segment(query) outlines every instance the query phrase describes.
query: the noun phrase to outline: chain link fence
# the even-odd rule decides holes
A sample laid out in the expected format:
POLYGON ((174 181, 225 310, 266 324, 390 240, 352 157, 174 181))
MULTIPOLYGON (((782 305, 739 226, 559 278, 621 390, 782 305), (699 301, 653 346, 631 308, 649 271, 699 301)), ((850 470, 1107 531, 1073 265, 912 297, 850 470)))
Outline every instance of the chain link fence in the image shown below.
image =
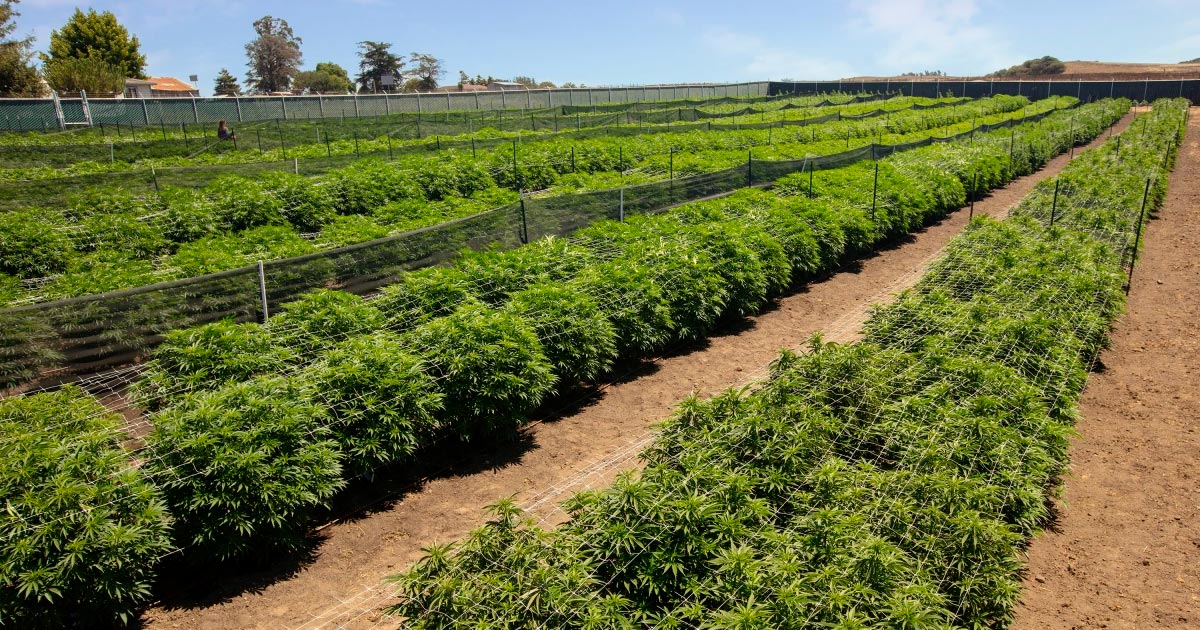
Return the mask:
MULTIPOLYGON (((400 94, 179 98, 132 98, 86 99, 92 125, 109 124, 152 126, 160 124, 215 123, 221 119, 239 123, 248 121, 364 117, 409 112, 441 112, 461 110, 545 109, 562 107, 597 106, 602 104, 715 99, 720 98, 767 97, 767 82, 748 83, 556 89, 546 89, 400 94)), ((0 128, 8 130, 58 129, 61 123, 77 124, 86 122, 82 98, 59 99, 64 117, 59 121, 52 99, 0 99, 0 128)))
POLYGON ((980 79, 944 80, 887 80, 880 81, 772 81, 768 83, 767 95, 774 96, 815 92, 850 91, 875 92, 899 92, 906 96, 919 96, 935 98, 948 95, 977 98, 1000 94, 1026 96, 1032 101, 1057 96, 1072 96, 1089 103, 1103 98, 1126 98, 1134 101, 1149 102, 1163 98, 1186 98, 1195 103, 1200 102, 1200 79, 1155 80, 1037 81, 980 79))

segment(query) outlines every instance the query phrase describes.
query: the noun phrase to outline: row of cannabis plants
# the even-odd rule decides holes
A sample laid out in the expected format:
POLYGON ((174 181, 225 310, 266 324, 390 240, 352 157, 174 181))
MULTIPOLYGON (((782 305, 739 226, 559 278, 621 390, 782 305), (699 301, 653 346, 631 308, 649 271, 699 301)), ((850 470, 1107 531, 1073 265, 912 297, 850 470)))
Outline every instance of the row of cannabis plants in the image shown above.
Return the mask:
MULTIPOLYGON (((205 274, 246 265, 254 260, 284 258, 373 239, 444 221, 514 201, 516 190, 556 186, 556 194, 615 187, 683 175, 717 171, 746 162, 746 149, 760 143, 756 159, 782 159, 838 153, 852 137, 871 137, 872 124, 862 121, 815 125, 779 141, 747 136, 763 132, 697 132, 666 137, 615 140, 599 138, 574 144, 550 142, 492 151, 478 159, 452 151, 435 160, 414 158, 391 163, 366 161, 313 178, 280 172, 248 176, 226 175, 199 189, 168 187, 147 197, 107 190, 78 194, 65 211, 31 209, 0 213, 0 298, 4 301, 71 297, 205 274), (854 125, 843 142, 827 126, 854 125)), ((997 96, 994 103, 968 103, 956 115, 936 114, 951 126, 924 127, 917 123, 940 109, 912 113, 912 122, 893 121, 888 142, 916 141, 930 132, 946 136, 992 120, 986 114, 1019 110, 1023 99, 997 96)), ((1052 98, 1027 109, 1045 112, 1068 101, 1052 98)))
POLYGON ((1187 101, 1160 101, 1128 133, 1074 160, 1058 179, 1070 182, 1071 194, 1047 195, 1057 182, 1044 183, 1004 223, 981 217, 972 223, 914 288, 872 313, 861 341, 845 346, 813 340, 808 354, 783 353, 761 388, 685 402, 644 455, 645 469, 620 477, 610 488, 578 494, 564 505, 571 519, 553 532, 539 529, 507 500, 494 505, 492 520, 460 543, 435 547, 413 568, 395 578, 399 600, 391 610, 413 628, 510 627, 601 628, 625 627, 786 628, 812 627, 983 628, 1007 626, 1021 591, 1021 549, 1048 517, 1046 499, 1065 469, 1077 398, 1123 304, 1124 268, 1143 216, 1160 203, 1182 133, 1187 101))
POLYGON ((481 141, 517 137, 534 138, 551 134, 625 125, 650 127, 700 119, 737 123, 806 118, 837 111, 854 116, 882 106, 892 109, 960 100, 896 96, 885 101, 873 99, 860 103, 845 95, 825 95, 782 98, 763 104, 734 103, 715 105, 700 103, 664 103, 657 107, 593 112, 589 111, 565 112, 560 109, 420 113, 412 112, 344 119, 329 118, 258 121, 235 125, 239 141, 218 141, 215 124, 157 124, 142 128, 120 125, 99 126, 51 134, 32 132, 0 135, 0 182, 126 170, 134 166, 155 167, 234 163, 284 157, 281 151, 269 152, 286 147, 288 157, 314 158, 323 155, 355 155, 353 139, 370 140, 391 137, 389 148, 396 151, 421 150, 444 141, 477 139, 481 141))
MULTIPOLYGON (((107 410, 76 387, 0 399, 0 476, 6 508, 0 515, 0 621, 16 625, 64 623, 87 618, 130 619, 151 593, 156 563, 173 549, 187 562, 200 564, 241 559, 303 545, 308 523, 350 479, 421 456, 422 448, 447 438, 467 442, 508 437, 549 397, 603 378, 617 360, 646 356, 675 343, 703 338, 722 322, 751 315, 794 283, 835 270, 844 261, 935 221, 966 202, 966 188, 959 176, 918 155, 942 155, 943 147, 912 151, 903 167, 888 159, 872 164, 819 172, 811 187, 807 176, 784 179, 776 191, 747 190, 727 198, 684 206, 664 214, 603 222, 580 231, 571 239, 545 239, 514 250, 465 253, 454 265, 409 272, 370 301, 336 291, 316 291, 288 305, 265 324, 220 322, 170 333, 127 396, 146 413, 135 422, 107 410)), ((1127 102, 1086 105, 1074 114, 1090 137, 1123 115, 1127 102)), ((1008 148, 993 142, 991 151, 975 150, 976 171, 1002 170, 1010 178, 1028 171, 1008 161, 1008 148)), ((1016 131, 1036 135, 1055 123, 1049 119, 1016 131)), ((616 594, 603 600, 624 611, 626 600, 616 594)), ((563 579, 586 578, 573 569, 563 579)))

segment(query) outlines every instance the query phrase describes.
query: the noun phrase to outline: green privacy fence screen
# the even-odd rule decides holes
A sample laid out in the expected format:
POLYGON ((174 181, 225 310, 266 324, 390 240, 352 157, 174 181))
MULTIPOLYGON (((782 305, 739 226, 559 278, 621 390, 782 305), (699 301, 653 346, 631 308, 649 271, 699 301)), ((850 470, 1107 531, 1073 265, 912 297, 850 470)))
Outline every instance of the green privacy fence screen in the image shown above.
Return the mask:
MULTIPOLYGON (((92 124, 175 125, 182 123, 214 123, 221 119, 240 122, 282 119, 309 119, 376 116, 407 112, 439 112, 463 110, 535 109, 561 107, 592 107, 600 104, 713 99, 717 98, 766 97, 768 82, 749 83, 552 89, 404 94, 315 96, 269 96, 208 98, 86 99, 92 124)), ((0 130, 31 130, 59 128, 59 120, 52 99, 0 99, 0 130)), ((83 98, 60 99, 65 124, 77 124, 85 121, 83 98)))

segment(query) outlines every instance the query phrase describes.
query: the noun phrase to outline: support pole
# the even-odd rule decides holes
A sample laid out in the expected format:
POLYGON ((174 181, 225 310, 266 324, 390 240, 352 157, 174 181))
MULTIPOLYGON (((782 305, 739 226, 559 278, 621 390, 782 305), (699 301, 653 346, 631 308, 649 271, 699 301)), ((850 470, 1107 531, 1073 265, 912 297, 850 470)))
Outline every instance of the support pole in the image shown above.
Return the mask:
POLYGON ((973 177, 973 182, 971 194, 969 214, 969 219, 973 219, 973 215, 975 202, 977 196, 978 186, 978 172, 976 172, 973 177))
POLYGON ((878 184, 879 164, 877 160, 875 161, 873 191, 872 198, 871 217, 874 222, 876 215, 877 198, 878 184))
POLYGON ((267 297, 264 264, 260 259, 257 263, 257 268, 259 284, 263 323, 266 323, 269 317, 269 313, 267 297))
POLYGON ((528 244, 528 232, 526 214, 525 196, 522 190, 519 192, 520 198, 521 235, 520 236, 522 244, 528 244))
POLYGON ((1061 179, 1056 178, 1055 187, 1050 216, 1049 221, 1049 227, 1053 227, 1053 225, 1055 220, 1057 201, 1059 194, 1061 179))
POLYGON ((1140 236, 1142 229, 1148 197, 1148 193, 1151 186, 1151 181, 1148 177, 1143 196, 1139 218, 1135 234, 1135 241, 1130 259, 1130 265, 1125 292, 1127 296, 1131 288, 1132 278, 1138 250, 1140 243, 1140 236))

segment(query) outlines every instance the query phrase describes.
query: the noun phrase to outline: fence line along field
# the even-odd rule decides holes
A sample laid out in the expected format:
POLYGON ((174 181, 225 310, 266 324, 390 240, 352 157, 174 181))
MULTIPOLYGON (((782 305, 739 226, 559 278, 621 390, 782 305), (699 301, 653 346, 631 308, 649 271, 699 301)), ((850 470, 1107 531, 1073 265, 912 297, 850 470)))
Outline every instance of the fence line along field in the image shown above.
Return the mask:
POLYGON ((513 111, 389 113, 376 117, 251 122, 240 127, 237 143, 210 138, 193 122, 0 135, 0 388, 0 524, 0 626, 51 627, 138 623, 152 601, 204 599, 205 585, 187 576, 244 576, 312 554, 315 522, 339 517, 356 495, 384 493, 410 470, 435 469, 450 450, 471 457, 518 438, 532 417, 573 400, 653 357, 681 352, 745 324, 780 298, 906 239, 1061 154, 1073 158, 1060 174, 1034 187, 1003 221, 976 217, 909 291, 871 313, 859 342, 839 345, 812 338, 808 352, 783 352, 756 387, 683 402, 641 452, 639 468, 565 501, 559 527, 542 527, 501 495, 481 528, 400 571, 357 611, 403 627, 991 627, 1008 625, 1020 596, 1021 550, 1049 520, 1047 497, 1061 481, 1078 398, 1124 302, 1148 219, 1164 199, 1189 109, 1184 98, 1157 99, 1119 134, 1112 127, 1130 112, 1131 100, 1016 86, 1033 94, 906 94, 899 89, 800 90, 800 84, 771 84, 770 95, 513 111))

